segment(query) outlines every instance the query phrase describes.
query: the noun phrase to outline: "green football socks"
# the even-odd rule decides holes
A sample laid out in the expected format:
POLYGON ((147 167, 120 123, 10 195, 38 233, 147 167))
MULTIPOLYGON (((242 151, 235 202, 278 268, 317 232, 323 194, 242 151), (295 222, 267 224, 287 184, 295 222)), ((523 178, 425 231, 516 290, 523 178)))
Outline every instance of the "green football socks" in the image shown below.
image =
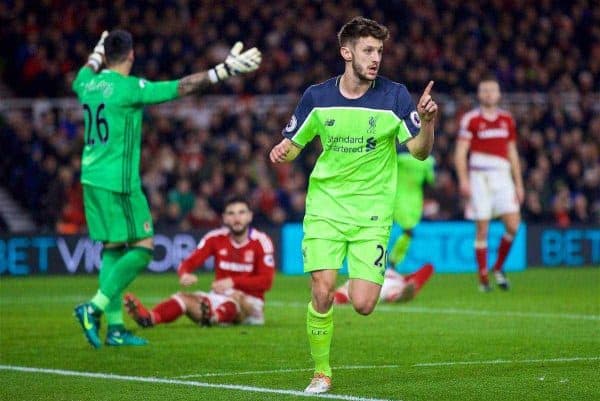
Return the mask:
POLYGON ((318 313, 313 307, 311 302, 309 302, 307 316, 307 331, 312 357, 315 363, 315 373, 322 373, 331 378, 332 373, 329 361, 331 341, 333 333, 333 307, 325 313, 318 313))
POLYGON ((409 249, 412 238, 412 236, 404 232, 395 242, 389 255, 389 261, 393 268, 404 259, 409 249))
POLYGON ((139 273, 145 269, 152 259, 152 250, 142 247, 130 247, 122 253, 120 258, 116 251, 103 252, 103 256, 102 267, 100 273, 100 288, 91 301, 97 308, 107 313, 107 319, 115 319, 115 321, 108 320, 108 324, 117 324, 122 323, 122 316, 117 317, 116 310, 121 316, 121 302, 120 297, 122 292, 135 278, 139 273))

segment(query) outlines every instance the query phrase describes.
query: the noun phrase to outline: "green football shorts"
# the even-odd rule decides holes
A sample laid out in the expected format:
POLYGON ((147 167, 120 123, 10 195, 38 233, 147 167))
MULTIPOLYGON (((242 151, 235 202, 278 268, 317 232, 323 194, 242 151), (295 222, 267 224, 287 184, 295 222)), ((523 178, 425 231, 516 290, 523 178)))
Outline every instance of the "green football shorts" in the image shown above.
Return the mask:
POLYGON ((361 279, 381 285, 383 284, 387 255, 386 249, 390 234, 390 227, 358 227, 354 225, 338 222, 315 216, 306 215, 304 219, 303 227, 304 231, 304 237, 302 243, 302 249, 304 264, 304 272, 309 272, 328 269, 340 269, 345 258, 347 258, 350 279, 361 279))
POLYGON ((133 242, 154 236, 152 219, 148 203, 140 187, 128 194, 120 193, 97 187, 83 184, 83 195, 85 214, 90 237, 95 241, 108 242, 133 242))

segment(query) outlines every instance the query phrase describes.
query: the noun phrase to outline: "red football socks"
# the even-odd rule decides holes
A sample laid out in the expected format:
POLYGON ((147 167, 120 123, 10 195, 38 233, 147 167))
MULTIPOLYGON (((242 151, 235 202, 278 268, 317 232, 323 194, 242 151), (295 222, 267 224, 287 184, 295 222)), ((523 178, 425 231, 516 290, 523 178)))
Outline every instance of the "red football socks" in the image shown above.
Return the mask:
POLYGON ((498 256, 496 262, 494 266, 494 271, 501 271, 505 260, 509 253, 513 242, 513 236, 507 233, 505 233, 502 237, 498 252, 498 256))
POLYGON ((173 321, 182 315, 185 311, 180 302, 174 298, 170 298, 155 306, 151 312, 152 318, 154 324, 168 323, 173 321))
POLYGON ((478 268, 479 279, 482 284, 488 284, 487 256, 487 244, 483 246, 475 245, 475 252, 478 268))

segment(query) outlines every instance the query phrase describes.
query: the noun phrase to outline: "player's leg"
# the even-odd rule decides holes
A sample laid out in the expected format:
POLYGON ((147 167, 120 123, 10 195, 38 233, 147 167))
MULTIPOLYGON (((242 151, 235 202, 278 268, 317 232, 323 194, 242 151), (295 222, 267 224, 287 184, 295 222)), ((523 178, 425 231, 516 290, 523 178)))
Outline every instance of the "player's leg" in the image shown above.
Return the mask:
POLYGON ((349 280, 347 280, 340 286, 335 289, 334 296, 334 304, 346 304, 350 302, 348 291, 349 284, 349 280))
POLYGON ((509 282, 503 270, 503 266, 512 246, 514 238, 516 235, 520 222, 520 213, 510 213, 502 216, 501 217, 505 227, 505 232, 503 235, 499 246, 497 259, 493 267, 494 274, 497 285, 504 290, 509 290, 509 282))
POLYGON ((308 305, 306 322, 310 348, 312 358, 315 364, 314 376, 309 385, 304 391, 314 393, 322 393, 328 391, 331 387, 331 382, 332 372, 330 364, 330 351, 334 328, 333 319, 333 296, 337 274, 337 270, 317 270, 311 272, 311 301, 308 305))
MULTIPOLYGON (((123 244, 112 246, 109 246, 113 244, 106 244, 102 252, 102 260, 99 278, 100 287, 105 283, 113 270, 116 263, 125 253, 127 249, 123 244)), ((124 330, 124 324, 123 315, 121 311, 122 305, 120 299, 112 298, 104 310, 104 315, 106 319, 108 327, 108 331, 113 331, 124 330)))
POLYGON ((308 305, 306 319, 307 333, 312 357, 315 364, 314 376, 305 391, 312 393, 320 393, 328 391, 331 387, 331 379, 332 373, 329 360, 331 341, 333 334, 333 297, 338 269, 341 268, 347 249, 344 232, 345 228, 341 228, 331 222, 306 216, 304 223, 304 231, 305 235, 302 244, 304 271, 311 274, 311 301, 308 305))
POLYGON ((434 271, 433 264, 428 263, 424 265, 418 270, 404 277, 404 279, 407 283, 406 287, 413 287, 412 294, 408 294, 406 295, 402 294, 398 301, 400 302, 409 300, 414 298, 427 281, 429 280, 434 271))
MULTIPOLYGON (((111 240, 119 234, 118 230, 121 226, 110 226, 111 217, 107 207, 112 203, 112 193, 99 188, 83 185, 84 207, 90 237, 94 240, 103 242, 104 246, 102 254, 99 278, 99 288, 106 284, 115 267, 116 263, 125 252, 124 243, 111 240)), ((98 348, 101 344, 98 333, 100 324, 100 318, 104 311, 110 303, 110 299, 98 291, 90 301, 76 306, 74 313, 80 324, 87 340, 93 347, 98 348)), ((115 314, 111 314, 111 319, 115 319, 115 314)))
POLYGON ((487 261, 488 250, 487 241, 489 229, 489 220, 476 220, 475 254, 478 270, 478 274, 481 291, 486 292, 490 291, 488 272, 487 261))
POLYGON ((384 228, 374 227, 372 228, 360 228, 355 237, 348 245, 348 263, 350 280, 349 289, 349 297, 355 310, 362 315, 369 315, 374 309, 378 302, 382 285, 384 281, 385 269, 387 256, 386 245, 389 239, 389 228, 384 228))
POLYGON ((365 280, 356 278, 354 279, 350 279, 349 290, 349 297, 355 311, 362 315, 368 315, 372 313, 378 302, 381 289, 381 285, 365 280))
POLYGON ((480 286, 480 290, 486 292, 490 290, 488 275, 487 258, 488 249, 487 242, 489 226, 489 221, 492 216, 492 195, 491 180, 487 172, 483 171, 471 170, 469 173, 471 189, 471 196, 467 205, 465 215, 467 219, 475 221, 476 229, 476 234, 474 250, 480 286))
POLYGON ((403 275, 391 268, 387 268, 385 272, 384 281, 381 288, 380 297, 380 301, 392 303, 393 302, 401 302, 400 298, 412 298, 412 294, 414 293, 414 284, 410 286, 413 288, 407 288, 407 283, 403 275))
POLYGON ((519 204, 517 199, 513 181, 508 171, 497 172, 497 177, 494 181, 495 188, 495 193, 493 205, 495 214, 500 215, 505 228, 505 231, 502 237, 498 251, 497 259, 493 267, 494 275, 498 286, 504 290, 508 290, 509 283, 503 270, 503 266, 519 227, 520 221, 519 204))
POLYGON ((230 293, 226 293, 239 305, 240 310, 237 317, 241 324, 250 325, 264 325, 265 321, 264 312, 264 300, 237 290, 235 290, 230 293))
MULTIPOLYGON (((92 301, 104 311, 110 303, 121 303, 122 293, 137 276, 141 271, 145 270, 152 259, 153 249, 153 230, 150 212, 146 199, 142 192, 138 190, 128 194, 112 193, 112 203, 105 206, 110 209, 109 223, 112 227, 110 233, 113 239, 125 239, 128 243, 127 251, 118 259, 110 273, 102 283, 98 292, 92 301)), ((122 327, 112 327, 107 333, 106 344, 111 345, 145 345, 147 341, 134 335, 122 327)))
POLYGON ((403 261, 407 254, 413 237, 413 229, 403 229, 402 233, 396 240, 393 245, 389 255, 389 263, 392 268, 394 268, 403 261))
POLYGON ((398 159, 398 166, 397 189, 394 204, 394 212, 393 219, 402 229, 402 233, 396 240, 392 246, 389 255, 388 260, 390 267, 395 269, 397 264, 401 263, 406 256, 412 241, 413 234, 413 230, 421 219, 423 207, 423 194, 420 180, 416 180, 414 176, 423 166, 415 159, 399 156, 398 159))

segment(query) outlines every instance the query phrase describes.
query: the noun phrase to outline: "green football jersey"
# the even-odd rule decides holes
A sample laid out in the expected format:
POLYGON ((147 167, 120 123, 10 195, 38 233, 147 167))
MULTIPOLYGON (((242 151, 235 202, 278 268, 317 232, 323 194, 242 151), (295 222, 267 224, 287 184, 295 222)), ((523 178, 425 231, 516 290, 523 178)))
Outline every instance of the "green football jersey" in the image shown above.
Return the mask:
POLYGON ((171 81, 153 82, 131 76, 125 76, 117 72, 106 69, 96 74, 90 67, 82 67, 73 83, 73 88, 83 106, 85 125, 81 181, 82 183, 122 193, 130 193, 133 189, 141 187, 139 168, 141 148, 143 106, 168 101, 178 97, 178 80, 171 81))
POLYGON ((397 157, 398 173, 398 186, 397 190, 400 194, 409 192, 422 197, 423 191, 424 184, 433 184, 435 177, 435 160, 433 156, 430 156, 426 159, 422 161, 415 158, 407 152, 400 152, 397 157))
POLYGON ((306 202, 306 214, 360 226, 389 226, 392 222, 397 173, 396 164, 396 142, 404 143, 420 130, 420 123, 414 104, 406 88, 402 85, 379 76, 360 99, 348 99, 342 96, 339 90, 339 76, 307 89, 283 134, 297 145, 303 147, 316 136, 320 137, 323 150, 318 159, 310 176, 306 202))

